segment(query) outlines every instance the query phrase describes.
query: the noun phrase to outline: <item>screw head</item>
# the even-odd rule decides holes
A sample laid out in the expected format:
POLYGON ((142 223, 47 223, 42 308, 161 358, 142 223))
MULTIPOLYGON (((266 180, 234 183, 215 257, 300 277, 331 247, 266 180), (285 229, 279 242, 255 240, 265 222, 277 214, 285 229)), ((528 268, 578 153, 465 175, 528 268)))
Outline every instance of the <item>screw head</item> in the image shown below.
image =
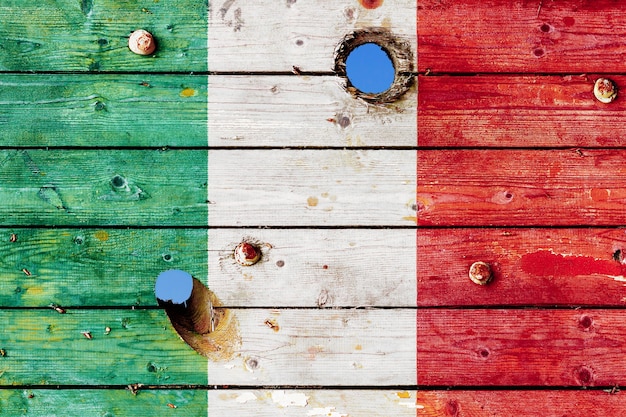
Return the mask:
POLYGON ((597 100, 603 103, 609 103, 613 101, 617 98, 617 87, 613 81, 605 78, 599 78, 594 85, 594 94, 597 100))
POLYGON ((234 255, 235 259, 237 263, 243 266, 249 266, 253 265, 259 261, 261 257, 261 254, 259 249, 253 245, 247 242, 242 242, 235 248, 234 255))
POLYGON ((155 51, 156 47, 156 43, 151 33, 141 29, 135 31, 130 35, 128 45, 130 50, 136 54, 141 55, 150 55, 155 51))
POLYGON ((469 277, 471 281, 477 284, 482 285, 486 285, 491 281, 493 277, 492 273, 491 268, 487 263, 478 261, 472 264, 469 270, 469 277))

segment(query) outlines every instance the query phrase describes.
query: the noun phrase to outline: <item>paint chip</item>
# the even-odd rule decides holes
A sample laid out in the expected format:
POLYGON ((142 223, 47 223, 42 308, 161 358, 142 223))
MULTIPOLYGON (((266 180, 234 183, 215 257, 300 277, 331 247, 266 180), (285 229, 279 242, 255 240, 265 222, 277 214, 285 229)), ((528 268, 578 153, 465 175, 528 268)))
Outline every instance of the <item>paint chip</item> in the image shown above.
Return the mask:
POLYGON ((302 393, 291 393, 287 394, 284 390, 278 390, 273 392, 272 393, 272 399, 274 402, 282 407, 306 407, 308 404, 308 399, 309 397, 302 393))
POLYGON ((397 395, 400 398, 406 399, 411 397, 410 393, 407 391, 403 391, 405 392, 398 392, 397 395))
POLYGON ((334 411, 336 407, 327 407, 325 408, 316 408, 309 411, 308 411, 307 415, 310 416, 314 416, 335 417, 348 417, 348 414, 338 412, 334 411))
POLYGON ((249 401, 253 401, 257 400, 257 399, 256 395, 250 392, 246 392, 238 396, 235 400, 237 403, 241 403, 241 404, 245 403, 249 401))
POLYGON ((186 88, 181 91, 180 96, 186 98, 192 97, 197 95, 197 91, 194 89, 190 88, 186 88))

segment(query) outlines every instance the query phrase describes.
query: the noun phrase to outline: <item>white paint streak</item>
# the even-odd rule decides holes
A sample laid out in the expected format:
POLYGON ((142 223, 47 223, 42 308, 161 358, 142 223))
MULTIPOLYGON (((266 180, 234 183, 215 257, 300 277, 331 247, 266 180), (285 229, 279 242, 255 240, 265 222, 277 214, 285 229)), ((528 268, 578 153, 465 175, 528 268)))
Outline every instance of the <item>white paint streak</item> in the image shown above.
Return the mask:
POLYGON ((249 401, 253 401, 257 400, 257 399, 256 395, 250 392, 246 392, 238 396, 235 400, 237 402, 242 404, 247 402, 249 401))
POLYGON ((626 282, 626 277, 622 276, 614 276, 608 275, 608 277, 616 281, 621 282, 626 282))
POLYGON ((272 391, 272 399, 274 402, 282 407, 304 407, 308 405, 308 399, 309 397, 302 393, 287 393, 283 390, 272 391))
POLYGON ((423 405, 417 404, 413 402, 408 402, 404 401, 406 402, 399 402, 398 404, 402 406, 413 409, 423 409, 424 407, 423 405))
POLYGON ((335 417, 348 417, 348 414, 346 414, 334 411, 336 407, 327 407, 325 408, 316 408, 309 411, 308 411, 307 415, 310 416, 314 416, 335 417))

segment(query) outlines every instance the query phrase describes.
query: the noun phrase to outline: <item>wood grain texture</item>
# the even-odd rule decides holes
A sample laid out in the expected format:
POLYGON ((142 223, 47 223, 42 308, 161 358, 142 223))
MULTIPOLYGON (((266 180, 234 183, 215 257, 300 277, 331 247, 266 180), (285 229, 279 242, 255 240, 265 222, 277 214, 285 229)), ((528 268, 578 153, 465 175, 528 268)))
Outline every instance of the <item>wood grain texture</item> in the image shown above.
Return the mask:
POLYGON ((6 307, 46 307, 52 303, 62 306, 92 307, 155 306, 154 286, 157 275, 166 269, 182 269, 205 281, 207 272, 207 231, 202 229, 141 229, 137 230, 95 229, 0 229, 0 251, 3 255, 0 261, 0 305, 6 307), (15 236, 16 241, 11 243, 11 235, 15 236), (31 275, 27 276, 23 269, 28 270, 31 275))
POLYGON ((0 6, 3 25, 0 29, 0 71, 16 71, 137 72, 198 72, 207 71, 207 0, 152 1, 143 3, 108 0, 46 0, 25 3, 19 0, 5 0, 0 6), (128 38, 131 32, 140 28, 150 31, 157 41, 157 52, 147 57, 135 55, 128 48, 128 38))
POLYGON ((0 305, 6 307, 45 307, 53 303, 61 306, 88 307, 155 306, 154 285, 157 275, 166 269, 183 269, 207 284, 225 304, 232 307, 345 307, 368 306, 389 307, 414 306, 416 301, 415 260, 415 230, 313 230, 210 229, 207 248, 207 231, 203 229, 141 229, 137 230, 97 229, 21 229, 0 229, 0 252, 4 254, 0 263, 0 305), (250 267, 241 267, 233 259, 233 248, 243 240, 259 244, 263 254, 262 261, 250 267), (296 285, 299 291, 285 291, 296 285), (17 242, 11 242, 11 235, 15 235, 17 242), (23 269, 28 270, 31 276, 25 275, 23 269))
POLYGON ((0 349, 4 349, 5 355, 0 357, 0 384, 5 385, 123 385, 139 383, 160 385, 195 384, 207 384, 206 360, 184 344, 172 327, 164 312, 160 310, 67 310, 65 314, 60 314, 51 309, 43 310, 1 310, 0 314, 3 324, 3 332, 0 338, 0 349), (89 332, 92 338, 88 339, 82 332, 89 332), (112 330, 106 335, 107 326, 112 330))
MULTIPOLYGON (((593 95, 593 86, 598 74, 559 76, 507 76, 501 75, 479 76, 419 76, 419 145, 425 147, 466 147, 471 146, 492 147, 623 147, 625 134, 623 117, 626 101, 619 99, 609 105, 600 103, 593 95)), ((626 86, 626 77, 610 74, 609 78, 619 86, 626 86)))
POLYGON ((602 391, 589 390, 561 391, 508 390, 500 391, 430 391, 422 390, 417 393, 418 417, 449 417, 460 416, 483 417, 507 417, 511 416, 532 417, 540 415, 546 417, 585 417, 591 415, 622 415, 626 410, 624 403, 624 393, 617 391, 613 394, 602 391))
POLYGON ((414 309, 393 309, 377 310, 361 309, 323 310, 273 309, 251 309, 241 310, 233 309, 239 322, 242 346, 233 359, 226 363, 208 361, 209 384, 222 385, 269 385, 360 386, 407 386, 416 384, 415 362, 416 358, 416 314, 414 309))
POLYGON ((209 150, 209 205, 211 226, 340 226, 347 225, 370 226, 415 226, 415 189, 416 151, 374 150, 209 150))
POLYGON ((626 313, 622 310, 455 310, 425 309, 418 311, 418 349, 417 368, 419 385, 427 386, 602 386, 625 385, 623 358, 626 351, 626 344, 623 339, 626 313))
POLYGON ((417 234, 418 272, 418 305, 423 306, 571 306, 625 307, 626 303, 624 263, 626 244, 626 231, 622 229, 537 229, 420 229, 417 234), (487 286, 474 285, 468 278, 469 266, 478 260, 489 263, 494 274, 494 280, 487 286))
POLYGON ((342 1, 330 2, 324 0, 276 2, 272 0, 249 2, 242 0, 219 0, 210 2, 209 9, 208 52, 209 70, 219 72, 241 71, 282 72, 291 72, 294 66, 306 72, 330 72, 334 67, 334 51, 344 37, 355 30, 370 27, 383 27, 389 29, 396 35, 416 45, 416 2, 412 0, 385 0, 379 8, 367 9, 355 1, 349 2, 342 1))
POLYGON ((207 146, 207 76, 163 75, 45 75, 5 74, 0 81, 0 139, 2 146, 27 147, 47 146, 120 147, 207 146))
POLYGON ((5 202, 0 208, 0 223, 10 225, 206 225, 207 219, 206 187, 207 179, 207 151, 167 151, 155 150, 147 151, 129 150, 125 151, 105 150, 6 150, 0 152, 0 200, 5 202))
POLYGON ((326 308, 366 306, 389 307, 415 307, 417 298, 415 236, 415 230, 321 229, 306 228, 293 230, 251 229, 209 229, 209 256, 208 285, 227 306, 316 307, 326 308), (243 267, 236 263, 232 251, 241 240, 255 243, 262 251, 261 262, 249 267, 243 267))
POLYGON ((141 389, 135 397, 129 390, 97 390, 91 389, 69 390, 41 389, 1 389, 0 394, 0 412, 8 416, 51 417, 120 416, 153 417, 177 413, 192 416, 202 416, 207 415, 207 391, 199 390, 155 390, 141 389), (168 404, 174 405, 177 409, 172 409, 168 404))
POLYGON ((466 225, 513 225, 517 226, 542 225, 562 226, 577 225, 618 225, 626 222, 623 212, 626 190, 618 180, 624 169, 623 160, 626 153, 622 150, 554 150, 418 151, 418 224, 423 225, 459 226, 466 225))
MULTIPOLYGON (((373 310, 295 310, 234 309, 241 343, 233 358, 208 362, 208 385, 303 385, 368 386, 415 385, 416 321, 415 311, 407 309, 373 310)), ((160 310, 67 310, 65 315, 49 310, 2 310, 0 316, 4 325, 0 343, 5 355, 0 357, 0 384, 5 385, 123 385, 136 383, 166 385, 207 384, 207 359, 199 355, 183 342, 172 328, 164 312, 160 310), (92 339, 86 338, 82 332, 90 332, 92 339), (107 325, 112 331, 106 334, 107 325)))
POLYGON ((420 2, 418 9, 419 71, 443 72, 574 73, 602 72, 607 73, 622 71, 621 49, 626 31, 626 18, 619 3, 611 0, 588 1, 582 0, 553 1, 497 0, 484 1, 479 4, 473 1, 449 1, 427 0, 420 2))
POLYGON ((312 77, 308 76, 228 76, 210 75, 209 80, 209 145, 225 147, 278 146, 283 147, 314 146, 345 147, 384 146, 392 147, 417 145, 416 123, 417 96, 415 87, 408 91, 400 100, 388 105, 372 105, 356 99, 344 89, 343 81, 333 76, 312 77))
POLYGON ((390 416, 407 417, 416 417, 416 391, 393 390, 291 390, 241 390, 209 390, 209 416, 268 417, 283 416, 288 417, 315 416, 350 417, 386 417, 390 416), (283 406, 287 399, 306 398, 306 406, 283 406))

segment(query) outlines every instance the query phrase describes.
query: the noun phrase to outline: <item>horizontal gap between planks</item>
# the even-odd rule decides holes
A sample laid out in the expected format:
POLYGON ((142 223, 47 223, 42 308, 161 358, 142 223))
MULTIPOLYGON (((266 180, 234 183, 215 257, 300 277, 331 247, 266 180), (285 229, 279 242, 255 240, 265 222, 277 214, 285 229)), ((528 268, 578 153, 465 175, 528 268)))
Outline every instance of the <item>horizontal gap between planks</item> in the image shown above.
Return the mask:
MULTIPOLYGON (((418 384, 414 389, 418 391, 499 391, 580 391, 610 391, 618 387, 615 386, 531 386, 464 386, 460 385, 454 386, 450 386, 446 385, 442 386, 430 385, 426 386, 418 384)), ((619 388, 616 392, 615 393, 619 392, 619 388)))
MULTIPOLYGON (((514 391, 611 391, 617 386, 463 386, 459 385, 455 386, 417 385, 374 385, 370 386, 302 385, 142 385, 136 388, 139 395, 141 391, 160 390, 200 390, 204 391, 219 390, 324 390, 347 391, 366 391, 371 390, 382 391, 386 390, 395 391, 514 391)), ((96 390, 130 390, 129 385, 0 385, 0 390, 17 390, 21 389, 28 390, 81 390, 85 389, 96 390)))
POLYGON ((431 305, 412 307, 417 310, 483 310, 525 310, 546 311, 567 310, 571 310, 575 311, 580 310, 611 311, 622 311, 626 310, 626 307, 620 306, 604 306, 577 304, 572 304, 568 305, 549 305, 545 306, 529 305, 463 305, 459 306, 451 305, 431 305))
MULTIPOLYGON (((335 71, 304 71, 294 68, 294 71, 226 71, 222 72, 218 71, 190 71, 168 72, 164 71, 160 72, 152 72, 148 71, 144 72, 118 71, 25 71, 0 71, 0 75, 186 75, 209 76, 339 76, 335 71)), ((399 75, 411 75, 416 76, 420 73, 414 72, 400 72, 399 75)))
MULTIPOLYGON (((0 150, 70 150, 93 151, 111 150, 130 151, 160 151, 165 152, 179 150, 196 150, 200 151, 237 150, 250 151, 259 150, 339 150, 360 151, 375 150, 385 151, 383 150, 396 151, 400 150, 415 151, 420 149, 419 147, 409 146, 363 146, 357 147, 335 146, 252 146, 248 147, 210 146, 166 146, 143 147, 103 146, 86 147, 84 146, 25 146, 15 147, 17 146, 4 147, 0 146, 0 150)), ((489 150, 494 148, 485 148, 489 150)), ((451 148, 442 148, 445 149, 453 149, 451 148)), ((579 148, 582 150, 587 148, 579 148)))
POLYGON ((305 230, 309 229, 328 230, 412 230, 418 228, 415 226, 389 225, 370 225, 366 226, 352 225, 339 225, 330 226, 324 225, 302 226, 265 226, 261 225, 253 226, 222 225, 218 226, 177 225, 165 226, 121 225, 39 225, 1 225, 0 229, 61 229, 84 230, 102 229, 107 230, 162 230, 173 229, 177 230, 192 229, 198 230, 225 229, 253 230, 257 229, 268 230, 305 230))
MULTIPOLYGON (((439 77, 443 76, 458 77, 487 76, 503 76, 520 77, 524 76, 545 77, 581 75, 586 75, 586 72, 443 72, 419 71, 416 75, 427 77, 439 77)), ((626 75, 626 72, 592 72, 593 75, 604 76, 622 76, 626 75)))
MULTIPOLYGON (((316 307, 292 306, 279 306, 275 305, 265 306, 237 306, 223 305, 218 307, 213 307, 217 309, 244 310, 295 310, 308 311, 327 310, 331 311, 342 310, 365 310, 369 311, 380 310, 418 310, 417 306, 376 306, 370 305, 348 306, 316 307)), ((91 311, 98 310, 130 310, 135 311, 158 310, 163 310, 165 308, 158 306, 77 306, 52 304, 48 306, 4 306, 0 305, 0 311, 4 310, 9 311, 35 311, 39 310, 46 311, 57 308, 63 308, 66 312, 72 310, 87 310, 91 311)), ((599 308, 593 308, 596 310, 602 310, 599 308)))
MULTIPOLYGON (((379 310, 414 310, 418 311, 433 310, 463 310, 467 311, 482 310, 529 310, 540 311, 583 310, 606 311, 625 311, 626 307, 620 306, 603 306, 579 304, 571 304, 569 305, 462 305, 461 306, 451 305, 405 306, 383 306, 369 305, 347 306, 317 307, 268 305, 248 306, 225 305, 214 308, 219 309, 242 310, 284 310, 319 311, 360 310, 372 311, 379 310)), ((163 310, 162 306, 82 306, 60 305, 54 304, 50 306, 0 306, 0 310, 15 311, 27 310, 32 311, 41 310, 46 311, 58 307, 62 307, 65 311, 74 310, 92 311, 97 310, 131 310, 135 311, 158 310, 163 310)))
POLYGON ((531 147, 525 146, 511 146, 501 147, 479 146, 438 146, 422 147, 418 146, 413 149, 420 151, 499 151, 521 150, 530 151, 572 151, 572 152, 588 150, 608 150, 610 151, 626 149, 626 146, 614 147, 608 147, 604 146, 600 147, 586 146, 544 146, 546 147, 536 146, 531 147))
MULTIPOLYGON (((244 389, 249 390, 318 390, 361 391, 372 390, 381 391, 385 390, 394 391, 413 391, 417 389, 417 385, 380 385, 362 386, 312 385, 142 385, 136 389, 139 395, 141 391, 158 390, 240 390, 244 389)), ((33 390, 49 390, 53 389, 64 390, 80 390, 84 389, 97 390, 129 390, 129 385, 0 385, 0 390, 14 390, 18 389, 33 390)))
POLYGON ((585 225, 581 224, 573 225, 516 225, 468 225, 464 226, 454 225, 420 226, 416 227, 417 231, 429 229, 430 230, 466 229, 548 229, 552 230, 557 229, 619 229, 626 227, 626 224, 616 225, 604 225, 600 226, 596 225, 585 225))

